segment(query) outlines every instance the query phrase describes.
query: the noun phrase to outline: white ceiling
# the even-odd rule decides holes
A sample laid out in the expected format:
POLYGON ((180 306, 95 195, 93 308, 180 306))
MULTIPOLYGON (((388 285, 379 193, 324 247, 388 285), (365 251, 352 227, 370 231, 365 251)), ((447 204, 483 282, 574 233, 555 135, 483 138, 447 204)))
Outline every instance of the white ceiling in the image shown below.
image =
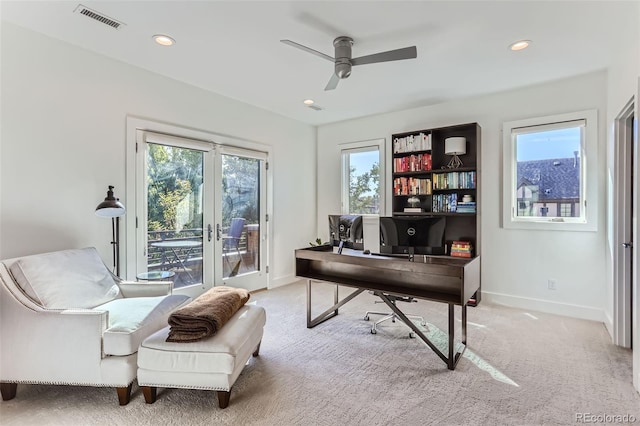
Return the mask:
POLYGON ((637 36, 638 6, 637 2, 593 1, 278 1, 2 1, 0 15, 2 19, 139 67, 308 123, 317 125, 374 114, 432 104, 539 83, 606 68, 618 48, 616 44, 637 36), (347 80, 341 80, 336 90, 325 92, 324 88, 334 70, 331 62, 279 42, 286 38, 333 56, 333 39, 341 34, 354 38, 353 57, 415 45, 418 53, 417 59, 357 66, 347 80), (125 24, 117 30, 74 12, 79 3, 125 24), (169 34, 178 42, 172 47, 160 47, 150 38, 157 33, 169 34), (519 39, 533 39, 531 48, 518 52, 510 52, 507 45, 519 39), (324 110, 316 111, 304 106, 302 100, 312 98, 324 110))

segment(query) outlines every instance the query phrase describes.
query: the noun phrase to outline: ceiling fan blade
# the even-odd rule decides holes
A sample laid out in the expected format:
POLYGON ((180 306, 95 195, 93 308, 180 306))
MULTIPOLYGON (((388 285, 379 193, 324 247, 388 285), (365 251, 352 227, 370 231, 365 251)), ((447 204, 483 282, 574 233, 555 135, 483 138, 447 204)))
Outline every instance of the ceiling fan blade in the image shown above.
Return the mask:
POLYGON ((279 40, 283 43, 302 50, 328 60, 332 62, 336 61, 335 60, 334 58, 321 52, 315 50, 290 40, 279 40))
POLYGON ((331 77, 324 90, 326 91, 330 90, 334 90, 337 86, 340 79, 334 72, 331 77))
POLYGON ((412 59, 417 57, 417 51, 416 46, 410 46, 412 47, 403 48, 360 57, 351 59, 351 65, 358 65, 382 62, 401 60, 408 59, 412 59))

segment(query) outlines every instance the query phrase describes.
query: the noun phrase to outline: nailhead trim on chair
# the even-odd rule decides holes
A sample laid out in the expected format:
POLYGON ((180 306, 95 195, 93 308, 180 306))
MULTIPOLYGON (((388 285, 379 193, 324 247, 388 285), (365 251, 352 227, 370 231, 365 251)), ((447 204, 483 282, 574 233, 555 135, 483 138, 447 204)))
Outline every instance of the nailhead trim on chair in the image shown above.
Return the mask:
POLYGON ((230 391, 230 388, 213 387, 203 386, 195 386, 191 385, 185 386, 186 385, 166 384, 147 384, 149 383, 139 386, 170 388, 190 389, 201 390, 227 391, 230 391))
POLYGON ((27 384, 59 385, 81 386, 100 387, 126 387, 132 384, 133 381, 127 384, 104 384, 106 383, 95 384, 84 382, 63 382, 41 381, 35 381, 13 380, 6 380, 0 378, 0 382, 6 383, 27 384))

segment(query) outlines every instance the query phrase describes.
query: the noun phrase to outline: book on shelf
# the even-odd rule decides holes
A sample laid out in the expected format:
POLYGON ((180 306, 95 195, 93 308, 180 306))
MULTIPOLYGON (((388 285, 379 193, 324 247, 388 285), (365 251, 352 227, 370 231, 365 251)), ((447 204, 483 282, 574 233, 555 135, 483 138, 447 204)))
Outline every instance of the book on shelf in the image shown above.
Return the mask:
POLYGON ((476 172, 473 171, 463 172, 450 171, 452 172, 434 173, 433 178, 433 189, 474 189, 476 186, 476 172))
POLYGON ((431 180, 427 179, 408 177, 400 177, 393 180, 393 195, 427 195, 431 194, 431 180))
POLYGON ((476 203, 474 202, 458 202, 457 205, 457 212, 460 213, 476 213, 476 203))
POLYGON ((394 159, 394 173, 414 172, 429 171, 432 169, 432 159, 431 154, 427 153, 423 153, 421 154, 415 154, 397 158, 394 159))
POLYGON ((470 242, 466 241, 453 241, 451 245, 450 255, 454 257, 458 257, 469 258, 473 257, 473 247, 470 242))
POLYGON ((432 138, 430 133, 426 134, 421 132, 415 135, 410 135, 403 137, 393 139, 393 153, 401 153, 417 151, 423 151, 432 149, 432 138))
POLYGON ((432 201, 432 211, 442 213, 454 213, 458 212, 457 205, 458 205, 457 196, 456 192, 449 194, 438 194, 433 196, 432 201))
POLYGON ((419 213, 423 212, 423 209, 418 207, 405 207, 404 210, 404 212, 411 213, 419 213))

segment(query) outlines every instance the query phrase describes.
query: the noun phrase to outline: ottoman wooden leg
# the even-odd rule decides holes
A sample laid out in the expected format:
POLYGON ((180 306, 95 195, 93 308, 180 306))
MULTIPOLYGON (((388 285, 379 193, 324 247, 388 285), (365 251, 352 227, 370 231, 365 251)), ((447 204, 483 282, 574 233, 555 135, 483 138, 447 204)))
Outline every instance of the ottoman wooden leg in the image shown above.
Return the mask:
POLYGON ((126 387, 120 387, 116 388, 119 401, 119 405, 123 406, 128 404, 130 400, 131 391, 132 387, 132 384, 130 384, 126 387))
POLYGON ((157 398, 157 387, 141 386, 142 392, 144 396, 146 404, 151 404, 155 402, 157 398))
POLYGON ((17 383, 0 383, 0 391, 2 398, 2 400, 7 401, 12 399, 15 398, 17 390, 17 383))
POLYGON ((220 409, 223 409, 228 407, 230 398, 230 391, 217 391, 217 395, 220 409))
POLYGON ((254 352, 253 353, 253 357, 257 357, 259 355, 259 351, 261 343, 261 341, 260 341, 257 346, 254 352))

